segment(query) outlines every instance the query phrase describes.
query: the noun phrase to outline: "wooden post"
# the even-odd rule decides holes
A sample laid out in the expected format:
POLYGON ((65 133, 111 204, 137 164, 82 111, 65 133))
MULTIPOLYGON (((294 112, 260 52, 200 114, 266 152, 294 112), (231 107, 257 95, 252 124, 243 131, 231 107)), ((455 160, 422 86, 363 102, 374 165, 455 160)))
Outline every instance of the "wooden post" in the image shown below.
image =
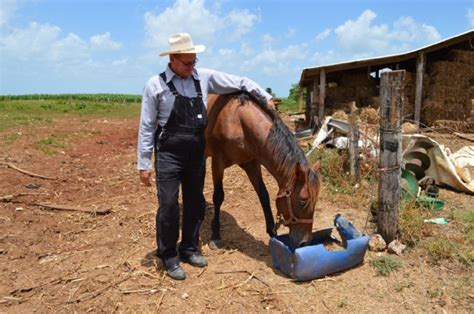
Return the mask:
POLYGON ((424 74, 425 60, 425 56, 424 52, 420 52, 418 58, 417 57, 416 74, 416 78, 415 101, 415 110, 414 117, 415 123, 417 130, 419 130, 420 116, 422 101, 423 78, 424 74))
POLYGON ((324 119, 325 94, 326 76, 325 70, 323 67, 320 72, 319 89, 319 108, 318 117, 321 125, 324 119))
POLYGON ((312 99, 311 110, 312 114, 311 115, 311 127, 315 126, 314 125, 314 117, 317 116, 317 103, 318 87, 319 83, 318 78, 315 78, 314 81, 313 86, 313 90, 312 95, 313 95, 312 99))
POLYGON ((351 101, 349 105, 350 109, 349 124, 349 143, 350 165, 350 173, 355 182, 358 183, 360 178, 360 170, 359 149, 358 145, 359 139, 358 110, 355 101, 351 101))
POLYGON ((298 105, 299 103, 299 108, 298 112, 302 112, 303 110, 303 97, 304 91, 303 87, 300 86, 299 91, 299 98, 298 105))
POLYGON ((378 232, 388 244, 397 237, 398 229, 398 206, 400 199, 400 183, 402 152, 401 142, 402 136, 400 125, 401 110, 403 105, 403 94, 405 74, 405 70, 386 72, 381 75, 380 100, 380 175, 378 202, 377 225, 378 232))
POLYGON ((311 96, 310 87, 304 87, 306 88, 306 92, 305 107, 306 105, 305 112, 305 120, 309 123, 307 124, 311 127, 312 116, 311 109, 311 96))

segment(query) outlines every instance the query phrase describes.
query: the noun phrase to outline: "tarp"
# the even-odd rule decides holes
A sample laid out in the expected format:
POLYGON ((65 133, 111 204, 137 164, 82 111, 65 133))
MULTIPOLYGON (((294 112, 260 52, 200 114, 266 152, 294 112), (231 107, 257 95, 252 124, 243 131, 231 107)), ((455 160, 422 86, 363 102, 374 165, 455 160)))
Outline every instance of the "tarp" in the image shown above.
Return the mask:
POLYGON ((427 176, 433 178, 438 185, 445 185, 457 190, 468 193, 474 193, 474 181, 472 181, 469 171, 474 165, 474 147, 470 146, 464 147, 453 155, 454 163, 449 154, 449 150, 432 139, 424 135, 418 134, 402 135, 402 147, 404 147, 403 161, 406 168, 415 173, 419 181, 421 176, 427 176))

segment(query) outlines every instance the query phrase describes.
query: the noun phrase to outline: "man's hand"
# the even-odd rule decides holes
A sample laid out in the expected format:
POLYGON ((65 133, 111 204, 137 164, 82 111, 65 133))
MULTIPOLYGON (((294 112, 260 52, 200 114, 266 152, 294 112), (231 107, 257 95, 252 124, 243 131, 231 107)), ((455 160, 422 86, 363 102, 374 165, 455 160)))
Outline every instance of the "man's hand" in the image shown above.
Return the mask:
POLYGON ((139 171, 140 175, 140 179, 142 183, 146 186, 151 186, 152 184, 152 170, 141 170, 139 171))
POLYGON ((267 103, 269 107, 275 110, 276 110, 276 107, 274 102, 273 99, 269 99, 268 101, 267 99, 267 103))

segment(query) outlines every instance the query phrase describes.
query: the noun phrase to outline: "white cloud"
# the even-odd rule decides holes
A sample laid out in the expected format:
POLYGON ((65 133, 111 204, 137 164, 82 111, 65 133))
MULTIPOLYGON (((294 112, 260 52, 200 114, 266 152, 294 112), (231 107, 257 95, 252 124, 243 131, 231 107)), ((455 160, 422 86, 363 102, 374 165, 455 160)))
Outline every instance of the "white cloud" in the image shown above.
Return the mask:
POLYGON ((316 35, 315 40, 317 41, 321 41, 327 38, 331 35, 332 30, 328 28, 316 35))
POLYGON ((0 10, 0 27, 3 27, 9 24, 9 22, 18 8, 18 4, 16 0, 3 0, 1 1, 0 10))
POLYGON ((286 33, 285 32, 285 37, 289 38, 294 36, 296 33, 296 29, 292 28, 293 27, 288 27, 288 29, 286 33))
POLYGON ((108 31, 106 33, 98 35, 92 36, 90 39, 91 46, 94 48, 104 50, 116 50, 121 48, 122 44, 113 40, 112 41, 111 35, 108 31))
POLYGON ((75 34, 71 33, 64 38, 56 40, 51 46, 51 50, 49 55, 51 59, 56 65, 71 64, 75 64, 80 63, 86 61, 90 58, 90 52, 89 54, 87 43, 75 34))
POLYGON ((466 13, 467 20, 468 18, 469 27, 474 28, 474 10, 473 8, 469 8, 467 14, 466 13))
POLYGON ((364 55, 367 57, 371 55, 378 55, 406 51, 409 47, 413 48, 432 43, 441 39, 439 32, 433 26, 417 22, 411 17, 401 17, 393 23, 392 27, 386 24, 377 24, 373 23, 376 17, 376 13, 370 10, 366 10, 355 20, 349 20, 339 26, 335 29, 336 41, 338 45, 348 53, 354 56, 359 55, 364 55))
POLYGON ((264 34, 262 38, 262 42, 264 47, 267 46, 271 46, 275 41, 274 37, 269 34, 264 34))
POLYGON ((435 27, 428 25, 423 23, 421 24, 417 22, 411 17, 401 17, 396 21, 394 23, 394 28, 390 35, 392 39, 404 42, 411 42, 432 43, 440 40, 441 36, 435 27))
POLYGON ((44 60, 49 58, 49 54, 51 50, 51 46, 57 41, 61 30, 59 27, 47 24, 40 24, 35 22, 31 22, 28 27, 23 29, 15 28, 11 29, 11 31, 0 38, 0 51, 6 55, 17 59, 24 60, 32 59, 35 60, 44 60))
POLYGON ((167 47, 168 38, 172 35, 179 32, 186 32, 190 33, 196 45, 200 41, 208 41, 212 39, 213 35, 222 24, 218 16, 214 14, 204 7, 204 0, 177 0, 172 7, 165 9, 161 14, 156 15, 151 12, 147 12, 144 17, 145 21, 145 30, 147 37, 146 41, 147 45, 153 48, 162 48, 167 47))
POLYGON ((292 65, 295 60, 305 60, 308 56, 307 46, 304 44, 301 45, 290 45, 286 47, 278 49, 270 47, 266 47, 252 58, 244 61, 242 65, 242 69, 252 69, 261 68, 266 75, 270 76, 279 75, 290 72, 296 69, 300 70, 292 65))
POLYGON ((387 25, 371 25, 376 16, 374 12, 370 10, 365 10, 355 21, 349 20, 335 29, 335 33, 337 37, 337 41, 342 48, 357 53, 368 50, 378 51, 382 51, 386 49, 388 45, 388 38, 387 36, 389 29, 387 25))
POLYGON ((217 11, 212 11, 206 7, 204 0, 177 0, 174 4, 158 14, 151 12, 146 12, 144 16, 145 29, 146 37, 145 41, 147 46, 156 49, 167 49, 168 38, 172 35, 179 32, 186 32, 191 35, 195 44, 203 44, 210 45, 214 44, 217 37, 227 42, 240 40, 241 36, 251 31, 256 22, 260 20, 259 16, 250 12, 249 10, 232 10, 229 14, 225 15, 221 14, 217 11))
POLYGON ((250 31, 254 25, 259 19, 258 15, 253 14, 248 10, 234 10, 229 13, 224 24, 230 23, 230 25, 234 28, 233 32, 234 40, 239 38, 250 31))

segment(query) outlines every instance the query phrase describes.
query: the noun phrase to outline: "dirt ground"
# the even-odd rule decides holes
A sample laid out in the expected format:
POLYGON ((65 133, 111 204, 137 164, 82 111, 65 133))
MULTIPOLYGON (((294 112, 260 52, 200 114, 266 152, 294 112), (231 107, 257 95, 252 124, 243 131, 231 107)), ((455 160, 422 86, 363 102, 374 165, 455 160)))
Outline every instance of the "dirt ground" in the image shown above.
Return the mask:
MULTIPOLYGON (((136 142, 138 121, 134 119, 103 119, 63 118, 49 124, 8 130, 0 134, 3 138, 0 162, 8 162, 31 172, 57 178, 53 180, 30 177, 4 165, 0 167, 0 196, 30 193, 14 198, 12 202, 0 202, 0 312, 89 312, 216 311, 361 312, 473 312, 474 291, 470 271, 448 263, 432 266, 417 249, 407 250, 401 258, 403 267, 387 276, 380 276, 369 261, 382 253, 367 252, 364 263, 357 267, 325 278, 308 282, 296 282, 272 268, 263 214, 256 196, 243 171, 237 167, 227 168, 225 178, 225 199, 221 216, 223 238, 226 244, 222 250, 210 250, 208 246, 212 208, 208 210, 202 230, 202 250, 210 265, 204 269, 194 268, 187 264, 183 266, 188 276, 187 280, 179 282, 169 279, 154 255, 156 198, 155 189, 140 186, 136 169, 136 142), (48 203, 95 209, 110 209, 111 213, 105 215, 46 209, 33 203, 48 203), (55 133, 62 140, 61 144, 49 143, 53 152, 44 153, 37 142, 55 133)), ((324 196, 317 206, 319 210, 315 215, 314 229, 330 227, 335 214, 340 212, 362 230, 366 224, 367 209, 355 203, 332 202, 330 196, 324 196)), ((473 197, 447 190, 443 195, 449 199, 457 199, 466 204, 472 204, 473 197)), ((271 196, 273 208, 278 185, 266 172, 264 178, 271 196)), ((208 167, 205 192, 207 200, 212 200, 212 186, 208 167)))

